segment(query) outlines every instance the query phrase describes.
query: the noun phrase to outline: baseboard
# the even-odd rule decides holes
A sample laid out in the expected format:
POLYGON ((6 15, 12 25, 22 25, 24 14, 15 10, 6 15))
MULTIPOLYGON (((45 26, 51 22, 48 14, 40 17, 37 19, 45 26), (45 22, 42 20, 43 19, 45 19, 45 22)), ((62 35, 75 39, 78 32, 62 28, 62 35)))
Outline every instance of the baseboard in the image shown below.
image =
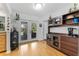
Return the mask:
POLYGON ((18 43, 21 44, 19 45, 24 44, 34 42, 39 41, 37 40, 29 40, 27 41, 18 43))
POLYGON ((38 41, 46 41, 46 39, 41 39, 38 41))
POLYGON ((21 42, 19 43, 20 45, 23 44, 34 42, 41 41, 47 41, 44 39, 38 39, 40 40, 36 39, 34 40, 28 40, 24 42, 21 42))
POLYGON ((10 51, 12 50, 10 50, 6 51, 7 54, 12 52, 10 51))

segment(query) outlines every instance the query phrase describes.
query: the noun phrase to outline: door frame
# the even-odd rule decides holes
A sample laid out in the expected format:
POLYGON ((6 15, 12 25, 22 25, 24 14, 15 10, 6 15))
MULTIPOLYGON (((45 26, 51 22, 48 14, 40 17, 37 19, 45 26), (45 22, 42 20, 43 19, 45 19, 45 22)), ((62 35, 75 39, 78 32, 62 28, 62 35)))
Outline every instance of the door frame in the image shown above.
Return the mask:
POLYGON ((33 22, 31 22, 31 39, 36 39, 37 37, 37 23, 33 22), (36 37, 34 38, 32 38, 32 24, 35 24, 36 26, 36 37))
POLYGON ((39 40, 37 38, 38 38, 37 34, 38 36, 38 25, 37 21, 32 20, 34 21, 32 21, 31 19, 31 31, 32 29, 32 23, 35 23, 36 25, 36 38, 32 39, 34 38, 31 37, 31 40, 39 40))
MULTIPOLYGON (((26 35, 27 37, 23 41, 27 40, 28 39, 28 23, 27 22, 21 22, 21 26, 23 24, 23 25, 26 25, 26 27, 25 28, 27 32, 26 32, 26 35), (27 27, 27 28, 26 27, 27 27)), ((21 36, 21 40, 22 40, 22 35, 20 35, 21 36)), ((21 27, 21 32, 22 32, 22 27, 21 27)))
POLYGON ((21 19, 20 22, 20 32, 19 39, 19 43, 27 42, 27 41, 31 39, 30 36, 30 29, 29 31, 30 27, 29 24, 30 26, 30 24, 29 20, 25 19, 21 19), (23 22, 27 22, 27 28, 28 26, 27 31, 28 29, 27 34, 27 40, 23 40, 22 42, 21 37, 21 23, 23 22))

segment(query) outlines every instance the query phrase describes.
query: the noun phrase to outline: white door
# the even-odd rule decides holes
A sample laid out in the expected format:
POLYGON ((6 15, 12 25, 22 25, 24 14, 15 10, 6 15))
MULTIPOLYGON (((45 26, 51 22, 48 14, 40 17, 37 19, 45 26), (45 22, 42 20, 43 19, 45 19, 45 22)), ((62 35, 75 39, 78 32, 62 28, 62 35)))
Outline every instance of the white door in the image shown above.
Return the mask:
POLYGON ((20 21, 20 25, 17 27, 20 27, 20 32, 19 39, 20 37, 19 41, 20 43, 24 43, 30 40, 31 38, 31 21, 24 19, 20 21))

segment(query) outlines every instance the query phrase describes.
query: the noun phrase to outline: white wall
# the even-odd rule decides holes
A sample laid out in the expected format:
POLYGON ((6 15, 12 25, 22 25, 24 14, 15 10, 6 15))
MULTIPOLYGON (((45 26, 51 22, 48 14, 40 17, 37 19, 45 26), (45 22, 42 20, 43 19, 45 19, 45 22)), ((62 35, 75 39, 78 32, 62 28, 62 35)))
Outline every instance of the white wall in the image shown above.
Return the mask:
MULTIPOLYGON (((30 21, 34 21, 37 25, 38 29, 37 30, 37 39, 46 39, 46 35, 48 31, 47 28, 47 26, 48 24, 42 21, 43 19, 40 18, 40 20, 38 17, 34 16, 30 16, 26 14, 22 13, 18 11, 17 13, 21 14, 20 15, 20 20, 24 20, 23 19, 26 21, 29 21, 30 25, 32 22, 30 21), (43 25, 44 26, 40 28, 39 25, 41 22, 43 25)), ((53 17, 60 16, 64 14, 68 13, 69 9, 72 8, 73 8, 73 4, 72 4, 68 6, 65 6, 61 9, 57 10, 53 13, 50 15, 53 17)), ((67 27, 59 27, 57 28, 55 28, 51 29, 51 32, 55 32, 62 33, 60 32, 64 33, 67 33, 65 29, 66 28, 67 30, 67 27), (59 29, 60 31, 57 30, 59 29)), ((21 22, 17 22, 16 25, 15 22, 12 24, 15 24, 16 28, 18 29, 19 27, 17 26, 21 26, 18 24, 21 22)), ((16 11, 13 12, 12 10, 13 14, 12 12, 12 19, 14 20, 16 11)), ((28 26, 30 26, 29 31, 29 34, 30 32, 31 30, 31 25, 28 26)), ((48 16, 47 18, 46 16, 44 20, 46 20, 47 20, 48 16)), ((29 40, 31 36, 30 35, 30 34, 29 35, 29 40)), ((12 20, 12 22, 13 22, 13 21, 12 20)))
MULTIPOLYGON (((64 8, 62 8, 58 10, 57 10, 53 13, 51 15, 52 19, 54 17, 63 15, 69 13, 69 9, 74 7, 74 5, 72 4, 68 6, 64 6, 64 8)), ((77 9, 79 10, 79 5, 78 3, 77 9)))
POLYGON ((37 22, 37 38, 38 40, 42 40, 43 38, 43 22, 41 21, 39 22, 37 22), (42 24, 42 27, 39 26, 39 24, 42 24))
MULTIPOLYGON (((65 7, 53 13, 52 12, 52 17, 60 16, 65 14, 69 12, 69 8, 73 8, 73 5, 71 5, 66 7, 65 7)), ((65 26, 61 27, 55 27, 50 29, 50 32, 61 33, 66 33, 67 34, 68 33, 67 28, 70 27, 75 27, 73 26, 68 26, 64 27, 65 26)), ((79 3, 78 5, 78 10, 79 8, 79 3)), ((76 28, 78 28, 77 26, 76 28)))
POLYGON ((48 38, 46 37, 48 32, 48 21, 46 20, 44 21, 43 22, 43 39, 44 39, 48 38))
MULTIPOLYGON (((20 16, 20 20, 18 21, 13 20, 15 19, 16 12, 14 11, 11 16, 13 17, 11 17, 12 21, 11 22, 13 28, 13 26, 16 27, 16 28, 19 32, 20 35, 21 31, 21 22, 28 22, 28 40, 32 39, 31 38, 31 25, 32 23, 36 23, 37 27, 37 35, 36 40, 42 40, 43 38, 43 26, 44 28, 42 19, 40 19, 34 16, 30 16, 19 12, 20 16), (39 27, 39 24, 42 24, 42 27, 39 27)), ((20 41, 21 43, 21 37, 19 35, 20 41)))

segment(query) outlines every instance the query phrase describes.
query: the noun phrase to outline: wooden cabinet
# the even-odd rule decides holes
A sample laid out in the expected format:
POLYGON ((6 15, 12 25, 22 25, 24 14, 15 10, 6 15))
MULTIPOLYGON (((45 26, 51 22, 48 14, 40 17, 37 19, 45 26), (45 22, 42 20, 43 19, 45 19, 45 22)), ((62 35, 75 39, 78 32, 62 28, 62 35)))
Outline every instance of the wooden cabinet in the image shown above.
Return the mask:
POLYGON ((50 35, 49 35, 49 38, 47 40, 48 45, 49 45, 55 48, 70 56, 78 56, 79 55, 79 38, 70 36, 64 34, 62 35, 62 34, 58 34, 56 36, 58 36, 59 38, 58 40, 56 40, 53 38, 54 37, 54 34, 51 35, 51 37, 50 37, 50 35), (58 42, 59 43, 58 46, 54 45, 53 43, 55 43, 56 42, 57 43, 58 42), (51 37, 52 37, 52 38, 51 37))
MULTIPOLYGON (((74 28, 73 27, 71 28, 73 31, 69 31, 70 29, 69 27, 67 31, 70 36, 69 36, 65 33, 64 35, 62 32, 61 33, 57 33, 58 36, 60 36, 60 39, 58 45, 59 45, 59 49, 58 49, 58 47, 56 47, 57 49, 65 53, 65 54, 67 54, 67 55, 76 56, 79 55, 79 32, 76 27, 75 27, 74 28), (72 37, 72 36, 74 36, 72 37), (72 29, 73 28, 73 29, 72 29), (73 29, 74 29, 74 30, 73 29), (70 32, 70 33, 69 33, 70 32)), ((78 27, 79 26, 79 10, 75 11, 71 13, 65 14, 65 15, 62 15, 62 17, 51 18, 51 16, 48 21, 48 34, 53 33, 55 34, 55 33, 50 31, 51 28, 59 27, 61 26, 63 27, 66 26, 67 27, 67 26, 77 26, 78 27)), ((54 47, 55 45, 57 45, 57 42, 52 45, 54 47)), ((55 42, 55 40, 54 41, 55 42)), ((52 29, 53 30, 53 29, 52 29)), ((54 29, 55 30, 55 29, 54 29)), ((53 41, 53 40, 52 40, 53 41)), ((51 41, 50 41, 51 42, 51 41)))
POLYGON ((52 34, 48 34, 47 39, 47 44, 57 49, 60 49, 60 36, 58 34, 50 33, 52 34))
POLYGON ((0 33, 0 52, 2 52, 6 50, 6 34, 4 33, 0 33))
POLYGON ((52 46, 53 42, 52 41, 53 37, 52 39, 53 35, 52 34, 48 34, 47 37, 47 44, 51 46, 52 46))
POLYGON ((70 25, 74 24, 73 25, 77 24, 78 26, 79 22, 79 10, 75 11, 74 12, 63 15, 62 19, 63 17, 63 22, 62 20, 63 24, 67 25, 70 24, 68 25, 72 24, 70 25))
POLYGON ((61 42, 60 40, 61 49, 60 50, 66 54, 68 55, 72 55, 73 56, 78 55, 78 38, 75 38, 67 36, 61 36, 61 42))

